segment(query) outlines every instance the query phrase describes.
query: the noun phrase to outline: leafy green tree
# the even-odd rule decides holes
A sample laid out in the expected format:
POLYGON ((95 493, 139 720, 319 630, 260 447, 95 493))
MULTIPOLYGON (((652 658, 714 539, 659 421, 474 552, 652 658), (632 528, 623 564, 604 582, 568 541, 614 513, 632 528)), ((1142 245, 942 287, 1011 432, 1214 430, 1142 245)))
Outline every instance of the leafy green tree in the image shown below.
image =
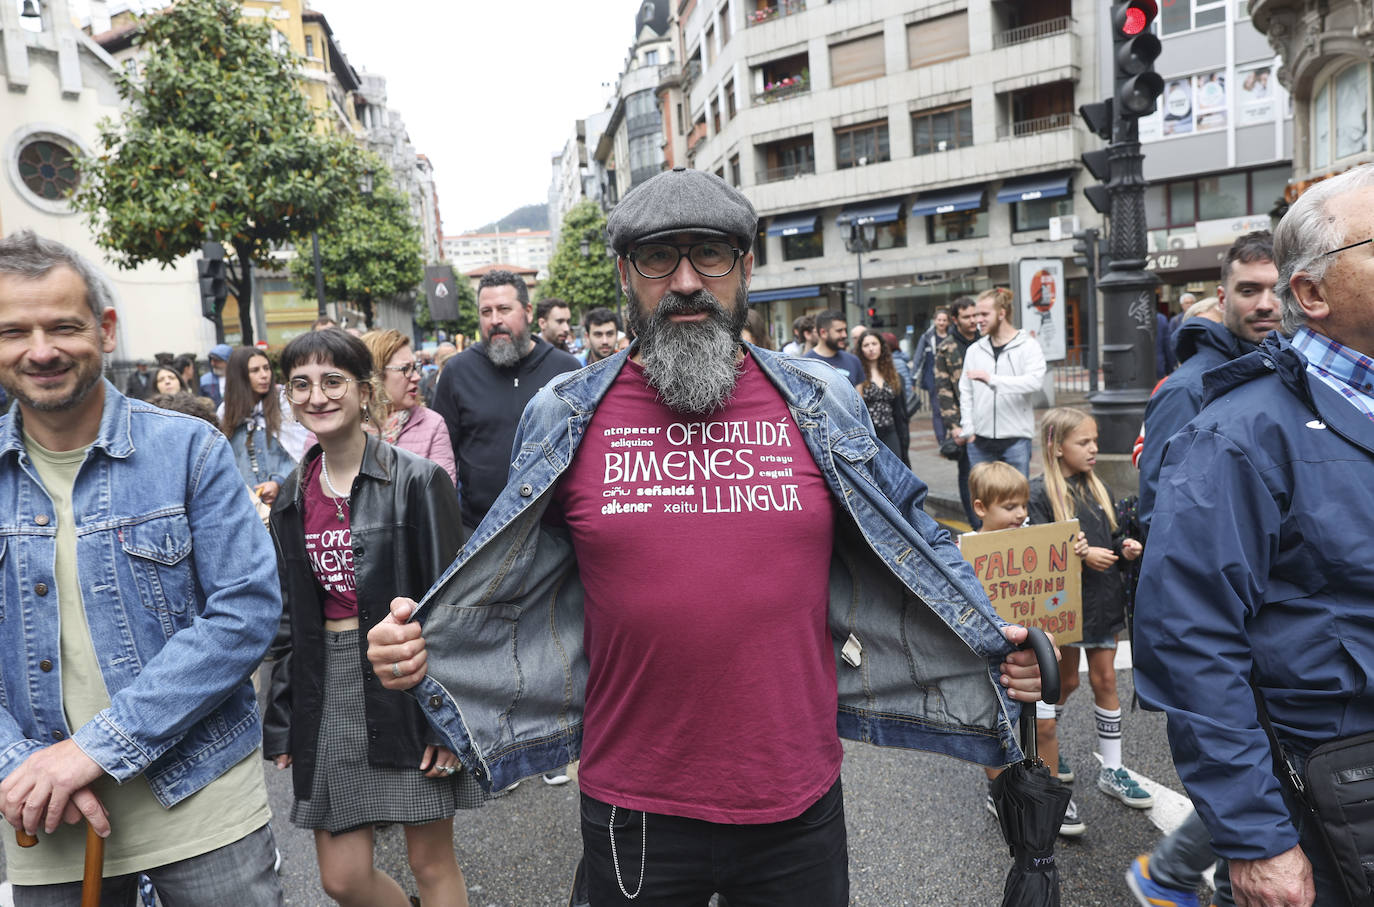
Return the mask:
POLYGON ((584 199, 573 206, 563 218, 558 245, 551 257, 549 279, 541 285, 541 298, 557 297, 568 301, 576 319, 581 313, 598 306, 615 309, 618 302, 617 276, 613 258, 608 257, 605 236, 605 218, 599 206, 591 200, 584 199), (588 253, 581 251, 585 241, 588 253))
MULTIPOLYGON (((321 268, 326 298, 353 302, 362 309, 368 327, 372 327, 376 303, 417 291, 424 277, 422 245, 418 228, 411 219, 407 199, 390 184, 390 174, 378 163, 374 183, 376 189, 370 193, 358 192, 335 218, 319 230, 321 268)), ((313 257, 304 245, 290 266, 291 277, 306 297, 315 298, 313 257)))
POLYGON ((415 323, 423 335, 433 335, 439 330, 444 330, 450 338, 456 334, 462 334, 471 339, 476 339, 478 332, 478 319, 476 307, 476 295, 471 285, 471 281, 464 275, 455 272, 455 289, 457 293, 458 319, 450 321, 435 321, 430 314, 427 297, 422 293, 417 300, 415 315, 415 323))
MULTIPOLYGON (((244 19, 240 5, 230 0, 186 0, 142 20, 136 40, 143 50, 141 75, 122 79, 117 87, 125 105, 117 121, 102 121, 99 150, 82 164, 85 176, 72 201, 87 219, 96 241, 120 267, 131 268, 154 260, 165 267, 198 250, 205 239, 217 239, 232 251, 228 285, 239 302, 243 343, 252 343, 252 269, 272 265, 271 251, 328 223, 355 192, 365 166, 362 151, 345 137, 320 133, 297 83, 295 57, 271 48, 272 27, 264 21, 244 19)), ((217 330, 222 333, 221 310, 216 312, 217 330)))

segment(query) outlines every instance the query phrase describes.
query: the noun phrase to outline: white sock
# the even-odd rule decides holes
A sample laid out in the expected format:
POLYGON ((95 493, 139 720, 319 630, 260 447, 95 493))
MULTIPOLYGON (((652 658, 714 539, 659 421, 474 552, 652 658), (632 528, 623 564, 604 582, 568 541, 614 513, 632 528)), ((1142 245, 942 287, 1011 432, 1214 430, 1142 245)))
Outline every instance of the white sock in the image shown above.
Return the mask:
POLYGON ((1122 713, 1120 709, 1108 710, 1094 705, 1095 720, 1097 731, 1099 752, 1102 757, 1104 769, 1116 769, 1122 767, 1121 752, 1121 740, 1122 736, 1121 723, 1122 713))

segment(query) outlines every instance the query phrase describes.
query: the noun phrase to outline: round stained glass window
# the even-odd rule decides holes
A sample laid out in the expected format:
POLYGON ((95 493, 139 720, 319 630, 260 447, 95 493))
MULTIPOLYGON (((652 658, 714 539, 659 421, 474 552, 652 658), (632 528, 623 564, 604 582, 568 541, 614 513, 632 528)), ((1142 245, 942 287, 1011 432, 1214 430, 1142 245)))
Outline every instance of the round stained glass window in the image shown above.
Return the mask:
POLYGON ((18 162, 19 174, 25 185, 40 198, 52 201, 66 199, 80 182, 80 175, 71 152, 61 145, 48 140, 38 140, 29 143, 20 151, 18 162))

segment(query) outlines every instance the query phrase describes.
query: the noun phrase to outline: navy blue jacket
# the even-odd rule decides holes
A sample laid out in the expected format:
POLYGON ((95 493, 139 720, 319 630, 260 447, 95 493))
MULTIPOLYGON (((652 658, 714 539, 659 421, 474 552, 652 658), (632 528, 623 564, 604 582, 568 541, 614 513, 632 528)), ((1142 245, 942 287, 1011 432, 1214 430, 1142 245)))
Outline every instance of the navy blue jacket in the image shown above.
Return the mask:
POLYGON ((1156 488, 1165 447, 1169 439, 1199 413, 1203 405, 1203 373, 1256 349, 1254 345, 1236 336, 1222 324, 1202 318, 1194 318, 1182 324, 1175 336, 1175 347, 1180 365, 1155 392, 1148 403, 1144 419, 1144 443, 1138 465, 1140 473, 1139 518, 1142 527, 1148 531, 1155 502, 1156 488))
POLYGON ((1212 836, 1217 853, 1230 858, 1256 859, 1280 854, 1298 841, 1270 763, 1270 745, 1260 725, 1249 681, 1252 675, 1285 748, 1303 756, 1321 742, 1374 730, 1374 560, 1368 548, 1374 536, 1374 423, 1335 391, 1306 373, 1303 356, 1274 334, 1257 350, 1206 375, 1206 408, 1168 443, 1139 588, 1134 639, 1137 690, 1146 706, 1164 710, 1177 771, 1212 836))

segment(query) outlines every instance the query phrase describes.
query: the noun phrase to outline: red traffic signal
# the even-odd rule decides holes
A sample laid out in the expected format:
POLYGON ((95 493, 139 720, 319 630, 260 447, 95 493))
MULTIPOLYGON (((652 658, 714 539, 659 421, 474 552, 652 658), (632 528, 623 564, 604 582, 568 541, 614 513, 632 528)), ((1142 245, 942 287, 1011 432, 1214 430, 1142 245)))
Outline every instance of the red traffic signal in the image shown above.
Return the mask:
POLYGON ((1133 0, 1118 5, 1115 14, 1115 28, 1121 34, 1131 37, 1138 35, 1146 31, 1158 14, 1158 4, 1153 0, 1133 0))

